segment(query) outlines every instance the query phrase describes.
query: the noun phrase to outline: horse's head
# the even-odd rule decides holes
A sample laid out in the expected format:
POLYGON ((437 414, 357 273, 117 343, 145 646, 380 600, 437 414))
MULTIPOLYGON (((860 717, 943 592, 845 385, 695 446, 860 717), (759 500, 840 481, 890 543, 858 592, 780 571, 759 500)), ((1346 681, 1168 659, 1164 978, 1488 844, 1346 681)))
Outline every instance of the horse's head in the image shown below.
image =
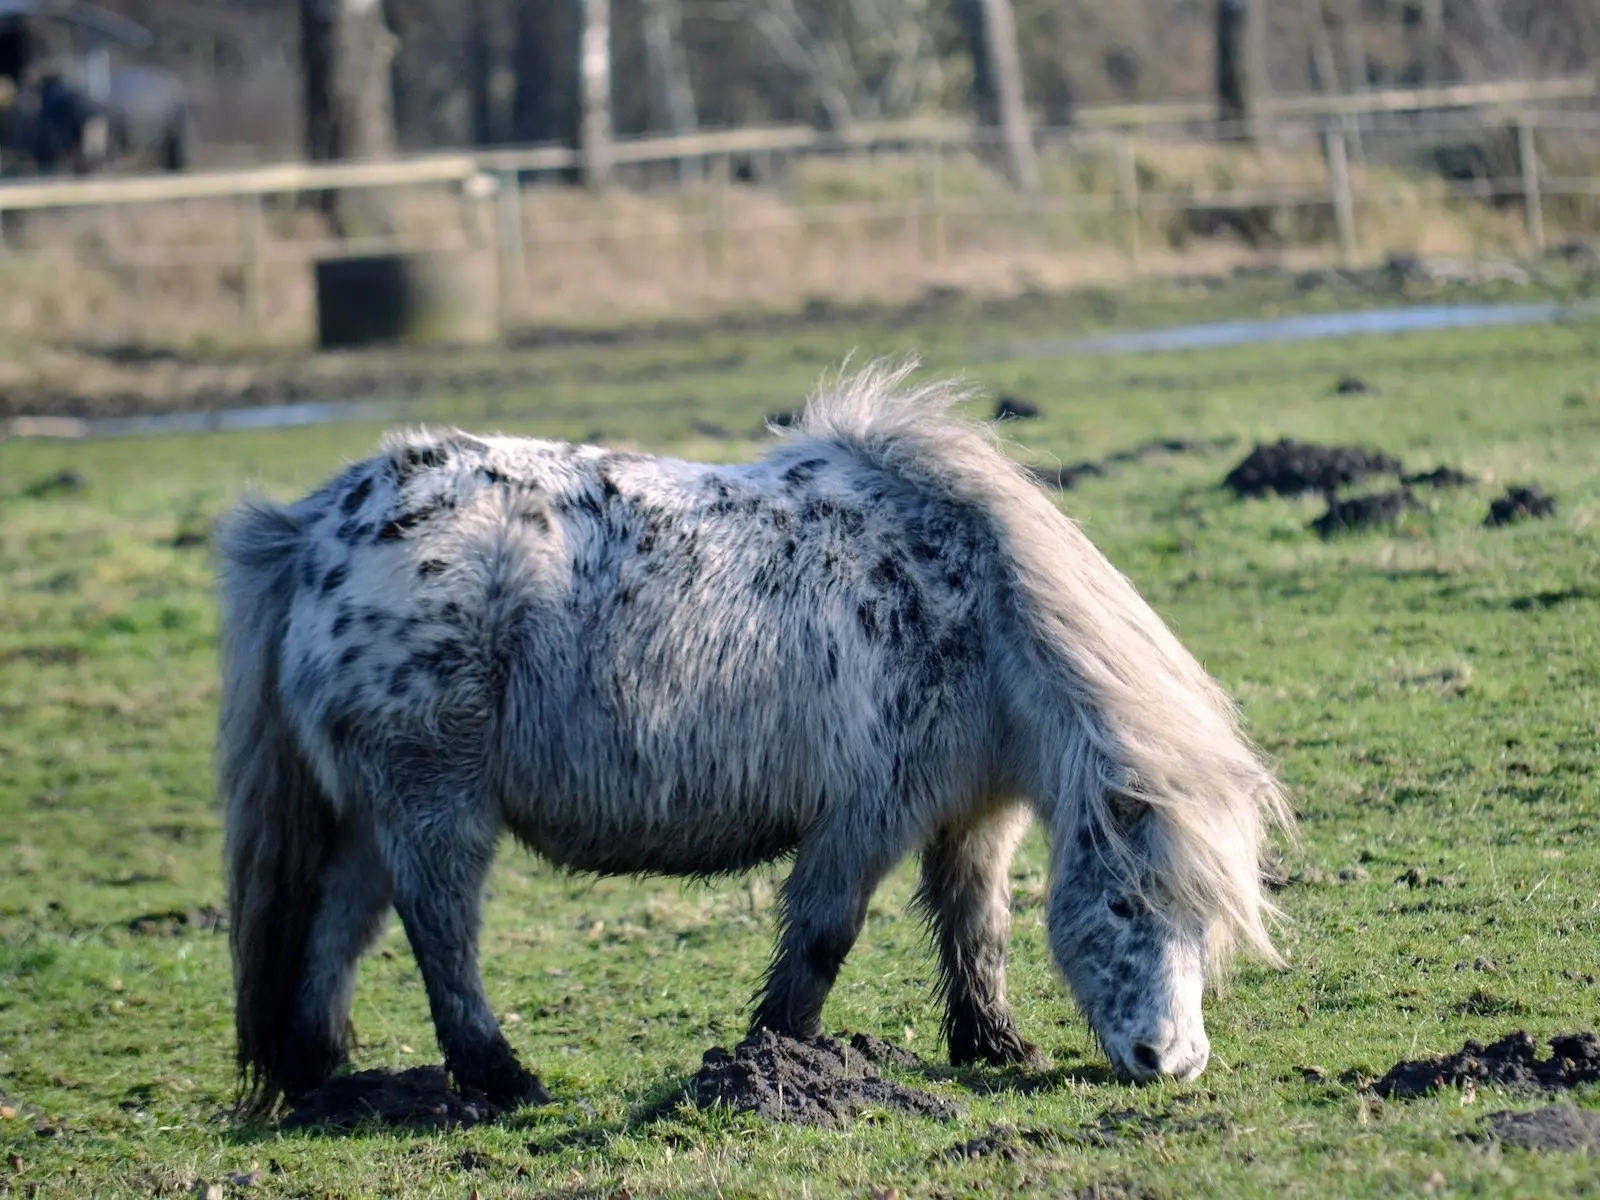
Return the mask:
POLYGON ((1198 1076, 1207 1064, 1210 1049, 1201 1008, 1207 975, 1209 929, 1206 923, 1177 911, 1147 867, 1147 840, 1156 835, 1148 812, 1123 825, 1118 832, 1120 851, 1112 849, 1104 832, 1087 823, 1058 846, 1049 909, 1049 935, 1054 958, 1114 1068, 1125 1077, 1142 1082, 1165 1076, 1185 1080, 1198 1076))

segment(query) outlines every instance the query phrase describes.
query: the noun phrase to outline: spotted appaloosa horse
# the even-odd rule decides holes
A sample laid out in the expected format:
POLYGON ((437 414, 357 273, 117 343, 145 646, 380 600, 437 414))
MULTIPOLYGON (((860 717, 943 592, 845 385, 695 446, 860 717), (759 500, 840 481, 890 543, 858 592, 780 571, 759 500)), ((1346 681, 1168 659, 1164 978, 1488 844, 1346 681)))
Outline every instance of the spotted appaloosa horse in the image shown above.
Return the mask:
POLYGON ((1209 1055, 1201 1008, 1206 978, 1239 942, 1271 957, 1258 859, 1264 836, 1290 818, 1273 776, 1241 734, 1232 704, 1119 572, 976 427, 947 415, 958 387, 908 384, 908 368, 873 367, 824 389, 761 462, 723 467, 551 442, 447 433, 402 435, 297 504, 247 503, 222 526, 223 690, 220 743, 241 1072, 258 1111, 316 1088, 344 1059, 356 964, 395 906, 420 964, 446 1063, 456 1079, 508 1104, 547 1097, 500 1033, 476 966, 481 893, 502 830, 554 863, 601 874, 715 875, 794 855, 779 911, 779 941, 751 1025, 801 1037, 818 1033, 823 1002, 861 927, 872 891, 907 853, 921 851, 921 899, 936 937, 951 1061, 1009 1063, 1032 1057, 1005 999, 1009 861, 1031 815, 1044 822, 1052 847, 1047 929, 1054 958, 1115 1068, 1134 1079, 1199 1074, 1209 1055))

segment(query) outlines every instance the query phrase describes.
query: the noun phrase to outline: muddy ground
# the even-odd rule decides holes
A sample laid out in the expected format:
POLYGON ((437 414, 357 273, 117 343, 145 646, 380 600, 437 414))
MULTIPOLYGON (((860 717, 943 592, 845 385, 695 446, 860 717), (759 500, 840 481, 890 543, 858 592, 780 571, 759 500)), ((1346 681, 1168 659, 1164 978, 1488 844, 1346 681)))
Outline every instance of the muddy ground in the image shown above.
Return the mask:
POLYGON ((435 1130, 468 1126, 497 1119, 501 1111, 480 1093, 472 1089, 454 1090, 442 1066, 425 1066, 396 1072, 379 1069, 361 1071, 333 1078, 294 1107, 281 1123, 286 1128, 329 1127, 348 1129, 369 1122, 398 1127, 435 1130))
POLYGON ((1088 459, 1060 466, 1025 465, 1024 469, 1036 482, 1055 490, 1070 490, 1085 478, 1101 477, 1114 474, 1120 466, 1141 462, 1162 455, 1209 453, 1225 449, 1237 441, 1230 436, 1207 439, 1175 438, 1149 441, 1127 449, 1114 452, 1100 459, 1088 459))
POLYGON ((1314 492, 1329 493, 1376 475, 1398 476, 1404 470, 1401 461, 1379 451, 1358 447, 1321 446, 1282 437, 1277 443, 1259 444, 1224 477, 1223 486, 1241 498, 1263 497, 1268 495, 1295 496, 1314 492))
POLYGON ((1505 494, 1491 502, 1490 508, 1484 522, 1485 526, 1494 527, 1509 525, 1529 518, 1538 519, 1554 516, 1556 509, 1555 498, 1548 495, 1537 485, 1509 487, 1505 494))
POLYGON ((1517 1030, 1488 1046, 1468 1040, 1459 1052, 1447 1056, 1396 1063, 1374 1086, 1379 1096, 1398 1099, 1413 1098, 1448 1087, 1484 1084, 1531 1092, 1569 1090, 1582 1084, 1600 1081, 1600 1038, 1590 1031, 1556 1036, 1549 1040, 1550 1054, 1543 1056, 1536 1041, 1527 1031, 1517 1030))
POLYGON ((1065 1130, 991 1128, 987 1133, 958 1143, 943 1152, 942 1157, 951 1160, 997 1157, 1005 1161, 1017 1161, 1039 1151, 1072 1147, 1106 1148, 1130 1143, 1141 1144, 1156 1138, 1227 1132, 1231 1126, 1229 1119, 1221 1113, 1189 1113, 1175 1105, 1156 1112, 1108 1108, 1091 1123, 1065 1130))
POLYGON ((797 1041, 764 1030, 736 1046, 732 1053, 718 1046, 706 1052, 700 1069, 684 1088, 659 1107, 654 1115, 665 1115, 685 1099, 702 1109, 723 1106, 769 1120, 828 1128, 842 1128, 850 1124, 861 1109, 868 1106, 942 1120, 960 1115, 957 1106, 945 1099, 881 1077, 878 1066, 916 1067, 922 1065, 917 1056, 871 1036, 857 1033, 847 1043, 824 1037, 797 1041))
POLYGON ((1580 1109, 1562 1102, 1528 1112, 1499 1111, 1488 1116, 1481 1131, 1474 1135, 1472 1140, 1490 1141, 1529 1150, 1551 1152, 1600 1151, 1600 1112, 1580 1109))
POLYGON ((1393 528, 1403 513, 1420 507, 1408 488, 1342 499, 1330 498, 1327 511, 1310 522, 1309 528, 1325 539, 1343 533, 1358 532, 1373 528, 1393 528))

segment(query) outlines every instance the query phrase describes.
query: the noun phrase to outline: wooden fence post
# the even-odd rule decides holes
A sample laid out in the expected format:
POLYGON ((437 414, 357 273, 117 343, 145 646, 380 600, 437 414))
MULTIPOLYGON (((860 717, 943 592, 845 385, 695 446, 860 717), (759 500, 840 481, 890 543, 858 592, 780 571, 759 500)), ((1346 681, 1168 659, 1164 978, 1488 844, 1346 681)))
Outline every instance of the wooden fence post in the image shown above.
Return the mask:
POLYGON ((1545 248, 1539 168, 1532 119, 1525 113, 1518 116, 1517 135, 1525 211, 1525 219, 1530 251, 1533 257, 1542 257, 1545 248))
POLYGON ((939 263, 944 260, 946 251, 942 194, 943 144, 937 137, 921 144, 919 156, 921 171, 921 201, 919 207, 920 249, 924 261, 939 263))
POLYGON ((498 222, 498 250, 502 315, 507 315, 512 307, 511 301, 521 294, 526 272, 526 254, 524 242, 522 199, 519 174, 514 171, 504 171, 498 177, 496 191, 498 222))
POLYGON ((262 195, 256 193, 241 197, 241 211, 243 254, 243 294, 248 330, 253 335, 260 335, 264 322, 265 227, 262 195))
POLYGON ((710 214, 706 231, 706 248, 708 265, 713 273, 721 273, 725 266, 728 234, 729 204, 729 194, 731 186, 731 172, 730 155, 718 153, 709 160, 711 197, 710 214))
POLYGON ((1115 179, 1117 207, 1124 213, 1125 249, 1131 262, 1137 267, 1142 252, 1139 187, 1135 149, 1132 131, 1122 128, 1116 133, 1115 150, 1115 179))
POLYGON ((1324 133, 1329 180, 1342 261, 1348 264, 1355 258, 1357 251, 1357 240, 1345 139, 1343 131, 1329 128, 1324 133))
POLYGON ((580 140, 583 179, 587 186, 598 187, 609 182, 612 168, 611 159, 612 124, 611 115, 611 0, 578 0, 582 22, 580 69, 581 127, 580 140))

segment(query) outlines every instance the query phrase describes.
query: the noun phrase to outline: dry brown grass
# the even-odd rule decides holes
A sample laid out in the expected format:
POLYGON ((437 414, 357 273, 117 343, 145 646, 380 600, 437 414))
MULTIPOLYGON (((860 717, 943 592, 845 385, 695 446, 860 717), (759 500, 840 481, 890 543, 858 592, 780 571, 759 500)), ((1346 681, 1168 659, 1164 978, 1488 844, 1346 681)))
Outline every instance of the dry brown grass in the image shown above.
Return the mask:
MULTIPOLYGON (((1152 207, 1138 218, 1138 259, 1132 258, 1132 218, 1108 211, 1075 211, 1113 194, 1114 164, 1109 143, 1050 149, 1043 160, 1045 191, 1036 205, 1021 201, 972 155, 948 155, 941 170, 941 218, 927 213, 918 162, 906 155, 803 160, 779 186, 718 188, 704 183, 662 190, 527 188, 522 197, 524 267, 521 278, 506 281, 506 319, 513 325, 596 323, 795 308, 816 296, 844 302, 905 300, 936 286, 992 295, 1124 280, 1134 273, 1207 272, 1263 260, 1293 266, 1331 259, 1337 252, 1323 160, 1313 144, 1268 149, 1175 141, 1141 143, 1136 162, 1141 192, 1152 207), (1241 213, 1216 207, 1229 194, 1257 202, 1241 213)), ((291 206, 269 210, 259 323, 247 321, 243 209, 230 201, 195 201, 92 211, 31 214, 21 226, 8 217, 13 252, 0 257, 0 338, 12 345, 43 341, 185 345, 304 344, 313 334, 315 316, 309 257, 334 247, 317 215, 291 206)), ((1406 170, 1373 166, 1355 170, 1356 188, 1384 196, 1357 205, 1361 255, 1518 253, 1526 245, 1521 208, 1451 198, 1443 183, 1406 170)), ((437 188, 387 196, 393 227, 404 242, 448 250, 492 242, 496 231, 492 202, 476 209, 437 188)), ((1594 205, 1553 197, 1545 206, 1550 240, 1596 231, 1594 205)))

